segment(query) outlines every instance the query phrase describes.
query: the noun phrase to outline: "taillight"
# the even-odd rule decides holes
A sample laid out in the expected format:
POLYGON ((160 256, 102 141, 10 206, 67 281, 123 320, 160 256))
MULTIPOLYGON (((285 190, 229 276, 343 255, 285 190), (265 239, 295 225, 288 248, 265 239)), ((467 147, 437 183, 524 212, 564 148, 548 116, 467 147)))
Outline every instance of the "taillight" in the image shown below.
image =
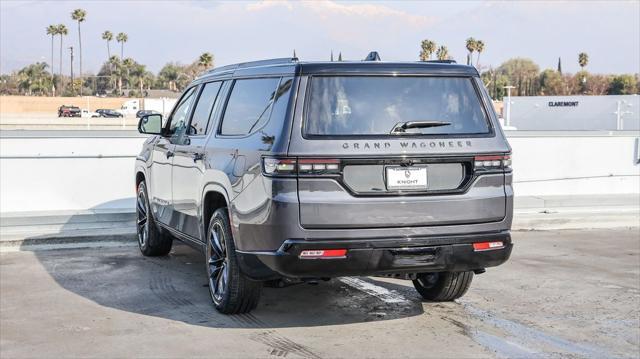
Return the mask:
POLYGON ((489 155, 487 156, 475 156, 474 161, 474 168, 477 170, 490 170, 511 169, 511 155, 489 155))
POLYGON ((300 174, 336 174, 340 172, 340 164, 339 160, 335 159, 307 159, 302 158, 298 159, 298 163, 299 161, 298 172, 300 174))
POLYGON ((307 176, 310 175, 334 175, 340 173, 340 161, 336 159, 285 158, 267 157, 263 157, 263 171, 265 175, 272 176, 294 176, 298 174, 307 176))
POLYGON ((289 158, 283 158, 263 157, 263 170, 266 175, 275 176, 290 176, 295 175, 296 171, 296 160, 289 158))

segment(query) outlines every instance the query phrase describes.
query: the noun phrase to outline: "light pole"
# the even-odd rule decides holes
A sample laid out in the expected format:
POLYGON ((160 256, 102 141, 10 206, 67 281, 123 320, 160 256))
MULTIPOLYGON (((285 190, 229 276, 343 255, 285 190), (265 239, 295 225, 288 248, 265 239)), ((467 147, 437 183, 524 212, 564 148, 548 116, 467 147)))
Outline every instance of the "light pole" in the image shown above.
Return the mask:
POLYGON ((513 89, 516 87, 514 86, 509 85, 507 86, 502 87, 507 90, 507 110, 505 122, 505 126, 511 126, 511 94, 510 96, 511 89, 513 89))
POLYGON ((623 120, 624 120, 623 116, 626 114, 633 114, 633 112, 632 111, 624 110, 623 111, 622 106, 624 103, 628 107, 632 107, 633 105, 624 100, 621 100, 617 101, 617 110, 613 113, 616 114, 617 119, 616 124, 616 130, 623 130, 623 120))

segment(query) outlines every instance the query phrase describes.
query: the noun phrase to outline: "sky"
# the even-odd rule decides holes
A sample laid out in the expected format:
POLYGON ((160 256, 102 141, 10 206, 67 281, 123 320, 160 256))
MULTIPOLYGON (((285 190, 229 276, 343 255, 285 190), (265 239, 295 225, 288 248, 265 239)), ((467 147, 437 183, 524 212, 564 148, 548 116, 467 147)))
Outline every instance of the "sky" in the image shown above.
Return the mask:
MULTIPOLYGON (((232 1, 222 2, 200 1, 30 1, 0 0, 0 73, 7 73, 37 61, 51 62, 51 39, 45 32, 47 25, 63 23, 71 30, 64 40, 63 72, 69 72, 68 46, 75 46, 77 72, 77 24, 69 17, 73 9, 82 8, 87 11, 87 20, 82 23, 83 67, 85 72, 96 72, 107 57, 106 42, 100 38, 103 31, 124 32, 130 37, 124 48, 124 57, 131 57, 157 73, 168 61, 190 64, 203 52, 213 52, 216 66, 245 61, 291 56, 294 49, 301 60, 328 60, 332 49, 336 57, 340 51, 345 60, 361 60, 372 50, 378 51, 384 61, 414 61, 418 59, 420 41, 426 38, 448 47, 450 55, 459 62, 466 62, 465 39, 471 36, 484 41, 485 49, 480 58, 480 68, 496 67, 509 58, 518 57, 532 58, 542 69, 556 67, 560 56, 564 72, 576 72, 578 53, 585 52, 589 55, 588 71, 595 73, 640 73, 640 1, 356 1, 232 1)), ((58 70, 59 39, 55 39, 54 64, 58 70)), ((120 54, 120 45, 113 41, 111 45, 112 54, 120 54)))

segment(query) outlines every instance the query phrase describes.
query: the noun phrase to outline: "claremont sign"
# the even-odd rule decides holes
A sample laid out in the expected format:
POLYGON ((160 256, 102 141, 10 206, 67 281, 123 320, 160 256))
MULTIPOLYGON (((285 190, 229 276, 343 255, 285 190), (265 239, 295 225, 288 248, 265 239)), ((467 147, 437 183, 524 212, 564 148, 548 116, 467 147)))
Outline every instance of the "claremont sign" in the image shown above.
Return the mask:
POLYGON ((549 107, 577 107, 579 103, 579 101, 549 101, 548 104, 549 107))

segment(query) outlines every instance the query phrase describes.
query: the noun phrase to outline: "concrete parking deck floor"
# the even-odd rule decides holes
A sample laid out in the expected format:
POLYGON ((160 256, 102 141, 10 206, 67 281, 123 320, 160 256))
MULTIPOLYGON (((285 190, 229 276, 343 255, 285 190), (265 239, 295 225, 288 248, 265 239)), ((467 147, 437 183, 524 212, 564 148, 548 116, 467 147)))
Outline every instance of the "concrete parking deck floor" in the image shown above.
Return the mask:
POLYGON ((217 314, 209 303, 202 256, 184 245, 177 245, 171 255, 165 258, 143 258, 134 246, 0 253, 0 357, 222 357, 285 357, 289 358, 416 357, 638 357, 640 352, 640 231, 635 228, 610 230, 514 232, 515 249, 510 262, 476 277, 468 294, 456 303, 422 303, 408 281, 374 278, 341 278, 314 286, 304 284, 281 289, 265 288, 260 306, 252 314, 229 316, 217 314))

